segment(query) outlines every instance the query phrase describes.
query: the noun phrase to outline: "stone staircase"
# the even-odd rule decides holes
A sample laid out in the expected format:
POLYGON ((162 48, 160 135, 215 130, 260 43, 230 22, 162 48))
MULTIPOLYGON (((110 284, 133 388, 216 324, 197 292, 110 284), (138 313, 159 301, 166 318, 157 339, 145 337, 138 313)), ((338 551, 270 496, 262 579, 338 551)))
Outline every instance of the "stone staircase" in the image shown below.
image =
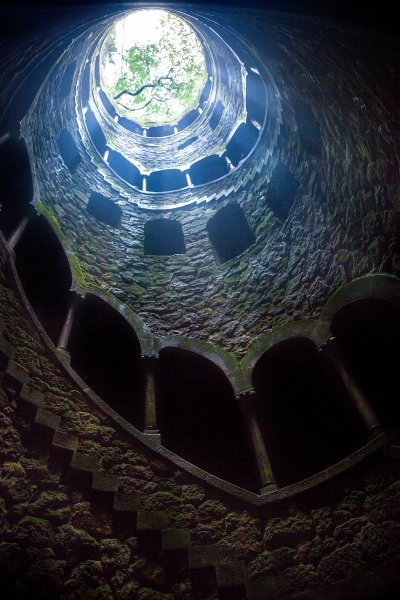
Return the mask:
POLYGON ((162 554, 162 559, 166 567, 185 569, 191 581, 192 598, 201 599, 213 593, 221 599, 232 600, 240 599, 257 600, 265 600, 275 597, 268 588, 267 583, 249 581, 245 561, 230 560, 226 554, 222 556, 216 544, 197 546, 191 544, 191 533, 189 529, 172 527, 168 512, 142 510, 140 495, 120 492, 119 477, 99 470, 99 456, 78 451, 80 437, 62 431, 62 416, 44 408, 45 400, 44 395, 30 385, 29 374, 14 361, 16 348, 2 335, 3 329, 0 321, 0 369, 3 373, 3 384, 6 389, 12 389, 16 395, 18 412, 28 419, 32 430, 31 443, 48 448, 49 461, 53 462, 61 472, 60 480, 72 487, 76 487, 87 495, 92 503, 112 512, 115 535, 120 538, 136 535, 139 549, 146 555, 162 554))

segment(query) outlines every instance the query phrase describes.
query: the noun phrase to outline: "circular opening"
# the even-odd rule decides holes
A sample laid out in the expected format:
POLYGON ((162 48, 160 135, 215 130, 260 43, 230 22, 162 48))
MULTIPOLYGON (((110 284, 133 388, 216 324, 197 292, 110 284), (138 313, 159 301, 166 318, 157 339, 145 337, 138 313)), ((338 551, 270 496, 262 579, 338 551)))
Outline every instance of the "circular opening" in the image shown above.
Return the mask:
POLYGON ((138 123, 145 128, 153 126, 174 125, 187 113, 197 107, 207 79, 206 63, 203 47, 196 33, 186 21, 167 11, 161 10, 141 10, 133 12, 116 22, 103 43, 101 55, 101 85, 119 114, 138 123))

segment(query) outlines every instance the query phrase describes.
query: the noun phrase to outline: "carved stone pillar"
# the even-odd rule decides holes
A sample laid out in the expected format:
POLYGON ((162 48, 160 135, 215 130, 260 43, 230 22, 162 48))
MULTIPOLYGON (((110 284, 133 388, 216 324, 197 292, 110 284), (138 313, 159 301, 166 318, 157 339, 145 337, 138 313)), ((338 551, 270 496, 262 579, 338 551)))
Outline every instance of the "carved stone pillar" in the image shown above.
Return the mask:
POLYGON ((339 347, 335 337, 330 337, 319 349, 320 354, 331 363, 346 389, 360 418, 366 427, 369 437, 373 437, 382 431, 382 426, 378 418, 365 395, 359 384, 355 378, 347 361, 339 347))
POLYGON ((74 292, 72 297, 70 303, 65 320, 62 327, 59 337, 57 347, 60 352, 69 356, 68 351, 68 347, 70 336, 76 313, 78 307, 81 299, 79 295, 74 292))
POLYGON ((158 357, 156 356, 143 356, 142 359, 144 367, 145 379, 145 433, 154 434, 159 434, 157 426, 157 416, 156 393, 156 386, 155 382, 158 357))
POLYGON ((26 215, 24 216, 23 216, 20 222, 13 232, 8 240, 8 244, 11 249, 14 250, 26 228, 29 222, 30 218, 30 216, 26 215))
POLYGON ((255 397, 255 390, 250 390, 241 394, 236 397, 244 419, 248 435, 256 461, 261 483, 261 493, 273 490, 277 488, 274 478, 267 451, 255 411, 255 407, 254 403, 255 397))

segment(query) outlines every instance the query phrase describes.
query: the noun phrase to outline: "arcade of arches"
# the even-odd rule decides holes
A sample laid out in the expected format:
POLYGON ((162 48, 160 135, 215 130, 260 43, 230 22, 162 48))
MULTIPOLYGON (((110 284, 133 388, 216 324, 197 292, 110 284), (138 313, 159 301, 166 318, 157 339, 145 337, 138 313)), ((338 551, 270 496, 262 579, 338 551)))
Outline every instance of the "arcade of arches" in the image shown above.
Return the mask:
POLYGON ((234 8, 228 16, 213 5, 201 10, 183 5, 160 12, 154 33, 143 9, 103 8, 33 19, 29 34, 23 24, 4 42, 7 52, 0 57, 0 76, 5 92, 0 107, 0 262, 0 447, 0 581, 6 598, 181 600, 315 598, 396 598, 400 587, 400 406, 397 395, 400 329, 400 194, 397 83, 398 44, 361 30, 351 31, 333 22, 234 8), (135 45, 121 24, 136 20, 150 29, 136 31, 135 45), (168 40, 158 37, 175 18, 180 24, 168 40), (199 79, 187 86, 196 67, 199 79))

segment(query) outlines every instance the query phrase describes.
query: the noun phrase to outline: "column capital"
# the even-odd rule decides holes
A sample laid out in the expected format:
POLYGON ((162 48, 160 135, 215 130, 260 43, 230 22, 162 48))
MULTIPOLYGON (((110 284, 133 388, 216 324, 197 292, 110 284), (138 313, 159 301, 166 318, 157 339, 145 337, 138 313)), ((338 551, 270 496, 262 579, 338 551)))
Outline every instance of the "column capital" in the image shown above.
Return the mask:
POLYGON ((243 402, 247 400, 247 401, 255 399, 256 393, 256 391, 252 388, 247 389, 249 390, 242 391, 236 394, 235 395, 235 400, 239 402, 243 402))
POLYGON ((332 348, 335 348, 337 344, 337 338, 333 335, 332 335, 328 338, 317 348, 318 352, 323 353, 328 351, 332 348))
POLYGON ((151 354, 142 354, 141 356, 141 360, 144 362, 150 362, 148 363, 156 362, 159 358, 159 354, 155 352, 151 354))

